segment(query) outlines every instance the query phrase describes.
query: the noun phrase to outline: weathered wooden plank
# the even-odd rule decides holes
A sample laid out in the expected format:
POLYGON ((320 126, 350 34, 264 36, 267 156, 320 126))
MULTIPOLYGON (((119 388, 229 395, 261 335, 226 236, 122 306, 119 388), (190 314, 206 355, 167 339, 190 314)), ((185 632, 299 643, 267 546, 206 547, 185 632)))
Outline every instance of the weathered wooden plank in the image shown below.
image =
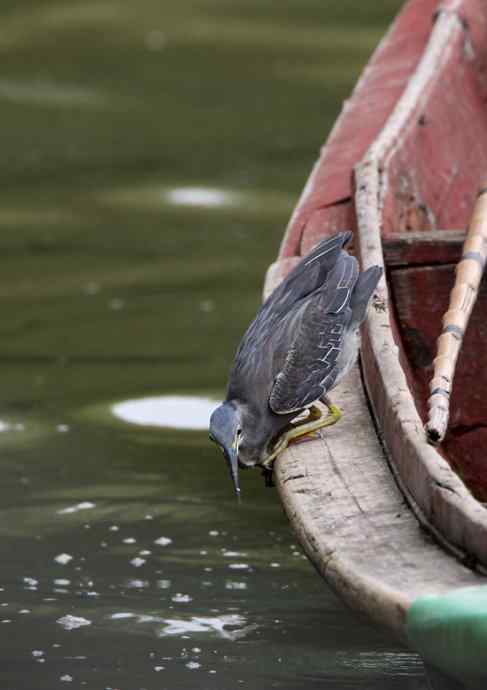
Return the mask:
MULTIPOLYGON (((487 466, 482 448, 486 439, 487 401, 487 369, 483 353, 487 339, 487 276, 481 282, 478 298, 473 310, 458 359, 451 397, 449 430, 441 448, 445 456, 477 498, 483 502, 487 501, 487 466)), ((408 371, 411 391, 422 419, 426 419, 426 408, 432 371, 432 364, 436 351, 436 341, 442 330, 442 317, 448 307, 449 295, 455 279, 455 269, 453 265, 434 267, 399 268, 390 272, 390 284, 402 343, 409 365, 408 371)))
MULTIPOLYGON (((430 593, 442 593, 456 587, 469 586, 485 582, 484 578, 468 569, 438 546, 424 531, 407 505, 392 475, 369 410, 358 365, 333 392, 333 400, 345 413, 339 423, 320 432, 320 437, 290 446, 278 459, 275 466, 276 483, 287 514, 308 556, 323 576, 352 608, 405 637, 405 617, 409 606, 417 597, 430 593)), ((267 273, 265 297, 295 263, 299 258, 290 258, 272 265, 267 273)))
MULTIPOLYGON (((439 452, 428 445, 411 391, 416 389, 416 366, 407 360, 385 280, 381 281, 364 333, 363 357, 376 426, 372 419, 357 366, 332 395, 346 413, 340 424, 322 431, 319 437, 291 447, 276 462, 276 480, 283 504, 302 545, 319 571, 351 607, 395 631, 420 652, 426 661, 462 682, 481 669, 481 688, 485 685, 484 652, 487 641, 484 624, 487 613, 486 581, 487 551, 487 511, 470 493, 439 452), (376 432, 377 427, 388 449, 389 468, 376 432), (478 569, 474 573, 450 554, 478 569), (432 542, 423 528, 438 541, 432 542)), ((475 112, 475 126, 463 138, 468 145, 449 148, 448 116, 437 130, 433 115, 441 120, 449 107, 456 108, 456 95, 447 73, 462 62, 453 82, 467 98, 457 124, 463 122, 467 107, 480 104, 472 96, 473 82, 480 84, 479 93, 487 93, 487 13, 484 0, 445 0, 439 3, 435 28, 418 68, 411 60, 406 81, 399 79, 391 114, 384 126, 383 117, 391 105, 387 79, 382 94, 380 80, 371 102, 380 132, 357 171, 355 198, 348 196, 351 161, 345 156, 354 155, 373 133, 373 128, 356 128, 368 111, 367 88, 375 81, 365 74, 328 141, 292 217, 281 248, 281 260, 268 273, 267 292, 321 237, 356 226, 355 247, 365 268, 386 261, 392 277, 405 267, 451 270, 461 251, 463 233, 432 228, 462 226, 471 195, 469 184, 483 164, 486 149, 478 157, 474 140, 486 127, 475 112), (458 170, 450 164, 461 151, 472 164, 466 179, 457 185, 458 170), (433 194, 425 203, 419 184, 433 180, 433 194), (424 110, 436 88, 440 90, 439 107, 424 110), (436 167, 431 165, 439 141, 441 149, 436 167), (414 156, 424 155, 424 164, 416 169, 414 156), (403 156, 402 141, 411 143, 403 156), (416 133, 427 128, 425 137, 416 133)), ((383 58, 398 40, 397 55, 403 54, 402 39, 426 38, 429 3, 408 1, 399 21, 380 47, 369 68, 384 68, 383 58), (418 23, 412 27, 407 24, 412 17, 418 23)), ((487 440, 487 424, 452 439, 450 458, 456 457, 453 442, 460 443, 464 470, 468 452, 476 463, 487 440)), ((411 340, 416 356, 424 349, 411 340)), ((416 307, 423 308, 423 296, 418 294, 416 307)), ((431 310, 429 328, 438 321, 431 310)), ((441 672, 441 687, 447 682, 441 672)))
POLYGON ((359 371, 357 366, 348 380, 336 390, 333 399, 345 413, 340 423, 322 432, 322 438, 293 446, 278 460, 276 472, 277 484, 287 512, 301 542, 323 576, 352 607, 404 635, 404 617, 411 602, 421 595, 446 591, 454 587, 478 584, 484 580, 446 554, 426 535, 407 506, 393 479, 374 429, 361 384, 359 371))
MULTIPOLYGON (((383 236, 400 231, 423 231, 435 228, 462 228, 468 224, 479 185, 487 169, 487 119, 485 115, 485 100, 487 96, 487 81, 485 77, 487 21, 486 5, 483 0, 447 0, 442 6, 424 58, 414 76, 415 83, 424 76, 424 89, 408 102, 403 97, 394 112, 405 114, 404 126, 396 131, 397 138, 390 138, 382 160, 384 174, 378 202, 381 209, 381 226, 383 236), (427 75, 427 70, 436 60, 436 69, 427 75), (470 27, 475 25, 475 38, 473 43, 470 27)), ((410 81, 407 91, 413 93, 410 81)), ((384 140, 385 127, 380 138, 384 140)))
MULTIPOLYGON (((487 29, 485 5, 475 0, 463 0, 452 5, 448 11, 439 14, 423 58, 382 132, 369 149, 355 172, 359 254, 364 268, 383 263, 382 239, 402 229, 424 231, 432 226, 459 227, 467 223, 479 181, 487 165, 487 124, 484 101, 477 99, 483 88, 481 70, 487 56, 487 29), (468 59, 465 51, 468 38, 459 8, 482 17, 475 32, 478 51, 468 59), (410 206, 426 209, 425 218, 408 219, 407 208, 398 209, 407 196, 410 206), (428 134, 418 135, 418 124, 425 111, 433 116, 428 134), (397 195, 403 189, 409 189, 408 196, 397 195), (472 90, 478 83, 480 87, 476 94, 472 90), (467 109, 472 119, 466 118, 467 109)), ((385 281, 380 282, 375 308, 371 309, 364 332, 363 360, 367 386, 384 440, 404 489, 409 495, 419 517, 431 525, 453 545, 487 567, 487 511, 471 494, 440 453, 426 443, 422 422, 411 393, 407 360, 400 348, 393 307, 385 281)))
POLYGON ((461 258, 462 247, 466 232, 457 230, 432 230, 434 231, 394 233, 384 238, 383 247, 385 264, 389 268, 414 265, 436 265, 456 263, 461 258))

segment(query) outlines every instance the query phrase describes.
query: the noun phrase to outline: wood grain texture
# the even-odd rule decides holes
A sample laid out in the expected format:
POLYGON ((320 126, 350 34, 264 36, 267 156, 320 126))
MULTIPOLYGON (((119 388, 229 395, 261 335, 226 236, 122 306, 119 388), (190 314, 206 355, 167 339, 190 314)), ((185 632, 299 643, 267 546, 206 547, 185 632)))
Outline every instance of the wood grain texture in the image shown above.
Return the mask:
POLYGON ((465 231, 451 230, 435 230, 431 231, 394 233, 383 239, 383 250, 385 262, 388 268, 416 266, 431 266, 456 263, 461 257, 463 242, 465 238, 465 231))
MULTIPOLYGON (((441 549, 424 531, 407 505, 392 475, 369 410, 358 365, 333 392, 332 399, 345 413, 339 423, 320 432, 320 437, 290 446, 278 459, 275 466, 275 480, 286 512, 301 544, 320 573, 352 608, 405 638, 405 614, 412 601, 421 594, 447 592, 452 588, 483 583, 484 578, 468 569, 441 549)), ((268 271, 265 288, 265 297, 299 258, 274 263, 268 271)))
MULTIPOLYGON (((471 494, 440 453, 426 443, 422 423, 412 396, 413 370, 405 357, 386 281, 381 279, 364 332, 363 356, 369 399, 373 400, 375 420, 387 447, 387 460, 378 438, 357 366, 331 396, 345 414, 340 423, 320 432, 320 438, 291 446, 276 462, 276 482, 284 506, 298 538, 318 570, 351 607, 404 636, 404 613, 417 596, 485 583, 485 577, 465 568, 459 560, 487 566, 487 511, 471 494)), ((448 0, 442 3, 411 0, 377 50, 323 149, 290 222, 282 244, 279 261, 269 269, 265 289, 267 294, 291 267, 323 236, 356 227, 355 246, 364 269, 376 264, 384 267, 384 254, 398 267, 412 261, 418 266, 430 262, 447 267, 458 258, 463 232, 437 229, 463 227, 471 198, 467 183, 459 190, 454 188, 459 174, 445 145, 438 160, 447 166, 433 186, 435 201, 445 213, 432 214, 433 201, 425 203, 417 185, 439 173, 430 166, 432 143, 446 140, 458 130, 457 125, 447 132, 441 124, 436 137, 432 123, 457 102, 444 69, 455 69, 454 57, 462 62, 460 85, 467 109, 479 102, 472 90, 473 84, 487 85, 482 59, 487 41, 485 6, 478 0, 448 0), (424 106, 436 87, 441 91, 440 108, 431 110, 432 120, 424 116, 424 106), (356 194, 352 188, 352 167, 369 147, 355 174, 356 194), (426 158, 415 177, 413 163, 420 154, 426 158), (410 142, 406 157, 401 155, 402 142, 410 142), (431 38, 431 16, 439 9, 431 38), (420 244, 412 239, 423 232, 420 244), (390 163, 391 183, 387 177, 390 163)), ((475 159, 475 145, 463 151, 472 162, 472 178, 484 163, 484 154, 475 159)), ((485 122, 477 121, 466 139, 484 132, 485 122)), ((472 439, 472 449, 480 439, 472 439)))
POLYGON ((288 515, 308 555, 321 573, 350 606, 402 635, 405 611, 415 598, 426 593, 443 592, 455 587, 478 584, 484 580, 443 552, 425 533, 408 507, 394 481, 375 431, 366 402, 358 367, 355 367, 349 378, 334 391, 333 400, 343 409, 344 416, 337 425, 321 432, 321 438, 292 446, 278 460, 275 474, 279 491, 288 515))
MULTIPOLYGON (((477 144, 468 144, 472 131, 477 131, 477 142, 486 141, 484 108, 477 113, 478 98, 469 99, 481 66, 487 41, 481 42, 476 28, 479 52, 468 59, 464 48, 468 46, 465 24, 458 10, 472 8, 487 16, 486 7, 475 0, 448 3, 448 10, 439 14, 423 58, 387 123, 355 171, 356 191, 355 202, 358 230, 358 247, 363 269, 384 262, 382 241, 400 228, 394 209, 394 191, 401 188, 397 164, 408 162, 407 170, 414 173, 414 181, 421 194, 415 197, 415 204, 425 200, 431 175, 439 177, 430 188, 436 190, 432 198, 441 210, 435 218, 442 227, 461 227, 468 218, 483 167, 487 165, 482 152, 470 166, 471 153, 478 150, 477 144), (431 165, 433 151, 416 140, 414 124, 437 94, 447 82, 453 86, 448 76, 456 70, 456 60, 461 62, 461 71, 470 70, 468 80, 461 84, 459 99, 468 110, 479 116, 463 145, 453 148, 457 163, 462 160, 466 173, 461 205, 454 203, 459 191, 451 191, 441 171, 450 169, 442 156, 448 154, 443 146, 436 167, 431 165), (467 192, 473 179, 473 191, 467 192)), ((487 567, 487 511, 474 497, 438 451, 427 444, 422 424, 410 388, 410 370, 398 339, 395 313, 385 281, 380 281, 376 306, 370 312, 364 332, 363 356, 365 376, 377 421, 384 435, 384 440, 403 487, 420 519, 455 548, 487 567)), ((452 134, 464 132, 457 97, 445 103, 443 91, 439 96, 440 110, 435 110, 437 119, 450 122, 452 134)), ((444 141, 441 125, 431 136, 430 143, 444 141)), ((479 26, 487 39, 487 25, 480 20, 479 26)), ((427 223, 417 230, 430 230, 427 223)))

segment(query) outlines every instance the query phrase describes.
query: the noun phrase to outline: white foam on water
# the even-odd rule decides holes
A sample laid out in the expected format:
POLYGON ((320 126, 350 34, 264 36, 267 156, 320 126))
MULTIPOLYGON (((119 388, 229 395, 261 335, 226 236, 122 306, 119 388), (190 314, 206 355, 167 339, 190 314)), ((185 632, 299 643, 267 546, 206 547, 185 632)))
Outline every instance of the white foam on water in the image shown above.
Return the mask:
POLYGON ((126 584, 126 587, 130 589, 141 589, 148 588, 150 584, 149 581, 145 580, 135 579, 131 579, 133 580, 129 580, 126 584))
POLYGON ((114 416, 128 423, 139 425, 183 429, 204 430, 208 428, 210 416, 219 403, 209 398, 193 396, 181 396, 174 395, 170 396, 152 397, 125 401, 113 405, 112 410, 114 416))
POLYGON ((226 581, 225 586, 226 590, 246 590, 248 587, 247 583, 243 582, 233 581, 226 581))
POLYGON ((238 570, 246 570, 250 569, 250 566, 248 564, 244 563, 232 563, 227 566, 231 569, 238 570))
POLYGON ((115 613, 110 616, 111 620, 116 620, 127 619, 136 617, 135 614, 128 612, 118 612, 120 613, 115 613))
POLYGON ((140 558, 141 557, 136 557, 131 560, 130 559, 130 564, 135 567, 139 567, 143 566, 146 562, 146 559, 140 558))
POLYGON ((55 621, 59 624, 62 625, 64 629, 70 631, 82 627, 86 626, 91 625, 91 621, 82 617, 75 616, 68 614, 55 621))
POLYGON ((224 639, 235 640, 242 638, 249 632, 255 629, 256 625, 246 625, 246 620, 243 616, 236 614, 228 614, 217 617, 193 617, 189 619, 165 619, 165 625, 158 634, 161 637, 177 635, 181 636, 190 633, 210 633, 224 639))

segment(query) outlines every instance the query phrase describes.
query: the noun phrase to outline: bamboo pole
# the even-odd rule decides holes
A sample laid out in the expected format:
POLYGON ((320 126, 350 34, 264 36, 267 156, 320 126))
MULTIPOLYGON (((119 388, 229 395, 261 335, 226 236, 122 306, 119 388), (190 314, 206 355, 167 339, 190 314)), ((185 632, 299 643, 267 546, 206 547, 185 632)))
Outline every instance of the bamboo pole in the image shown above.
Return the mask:
POLYGON ((443 328, 437 342, 437 355, 434 361, 433 377, 430 383, 429 414, 425 429, 428 441, 435 445, 441 443, 448 428, 450 396, 458 355, 462 345, 464 335, 478 292, 487 257, 487 179, 478 194, 471 220, 464 243, 462 257, 457 266, 455 283, 450 295, 449 307, 443 318, 443 328))

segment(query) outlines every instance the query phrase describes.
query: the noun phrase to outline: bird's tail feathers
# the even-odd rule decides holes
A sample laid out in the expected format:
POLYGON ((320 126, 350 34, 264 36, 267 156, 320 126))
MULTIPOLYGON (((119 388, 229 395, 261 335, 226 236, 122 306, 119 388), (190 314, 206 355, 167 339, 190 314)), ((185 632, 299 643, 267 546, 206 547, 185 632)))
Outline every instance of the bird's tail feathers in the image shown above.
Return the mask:
POLYGON ((383 271, 381 267, 377 266, 373 266, 368 269, 359 275, 352 294, 350 305, 352 312, 352 324, 358 327, 364 320, 366 316, 368 305, 375 289, 382 275, 383 271))
POLYGON ((329 313, 338 314, 344 311, 349 305, 351 298, 352 292, 357 281, 358 273, 358 263, 355 257, 341 249, 336 262, 322 287, 322 291, 324 299, 323 309, 329 313))
POLYGON ((316 245, 310 254, 307 255, 303 261, 304 266, 308 266, 318 261, 322 267, 330 269, 335 263, 339 252, 350 240, 352 236, 352 232, 348 231, 347 232, 339 233, 323 240, 316 245))
POLYGON ((328 275, 334 268, 339 259, 342 248, 351 238, 352 232, 344 232, 332 236, 319 242, 312 252, 303 258, 299 263, 287 276, 269 297, 260 310, 259 315, 267 314, 271 307, 276 315, 282 308, 287 309, 293 304, 313 292, 324 284, 328 275))

